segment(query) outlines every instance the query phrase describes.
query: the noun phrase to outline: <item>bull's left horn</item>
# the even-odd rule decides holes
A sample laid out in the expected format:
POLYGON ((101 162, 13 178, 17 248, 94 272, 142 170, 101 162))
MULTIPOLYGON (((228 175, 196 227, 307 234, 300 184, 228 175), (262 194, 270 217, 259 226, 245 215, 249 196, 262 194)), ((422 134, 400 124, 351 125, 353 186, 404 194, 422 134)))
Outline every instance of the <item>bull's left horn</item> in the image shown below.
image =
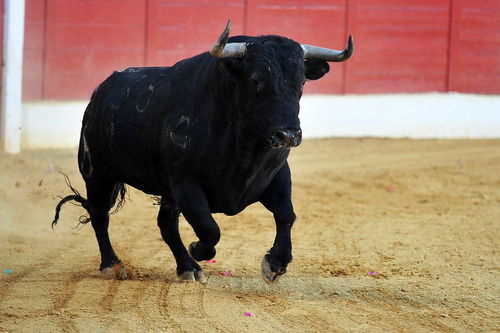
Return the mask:
POLYGON ((354 50, 353 43, 353 39, 350 35, 348 41, 346 48, 342 51, 325 48, 320 47, 311 45, 301 44, 302 48, 304 51, 304 59, 318 59, 330 62, 340 62, 348 60, 352 55, 354 50))
POLYGON ((229 37, 231 26, 231 20, 228 20, 226 27, 223 32, 219 37, 210 50, 210 54, 215 57, 221 58, 232 57, 243 57, 246 53, 246 43, 227 43, 229 37))

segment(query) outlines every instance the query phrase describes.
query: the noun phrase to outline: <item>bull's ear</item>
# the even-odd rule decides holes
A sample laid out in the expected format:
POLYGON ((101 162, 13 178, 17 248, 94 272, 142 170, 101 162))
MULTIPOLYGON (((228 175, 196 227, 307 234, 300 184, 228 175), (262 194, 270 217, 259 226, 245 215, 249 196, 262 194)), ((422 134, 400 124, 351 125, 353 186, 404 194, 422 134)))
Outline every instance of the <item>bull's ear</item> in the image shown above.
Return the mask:
POLYGON ((243 71, 243 65, 241 59, 237 58, 222 58, 217 60, 217 64, 220 68, 226 72, 230 73, 228 74, 239 76, 243 71))
POLYGON ((310 59, 312 60, 307 60, 304 62, 305 66, 305 75, 306 79, 311 80, 315 80, 319 79, 325 75, 327 73, 328 73, 330 68, 328 63, 326 61, 315 59, 310 59))

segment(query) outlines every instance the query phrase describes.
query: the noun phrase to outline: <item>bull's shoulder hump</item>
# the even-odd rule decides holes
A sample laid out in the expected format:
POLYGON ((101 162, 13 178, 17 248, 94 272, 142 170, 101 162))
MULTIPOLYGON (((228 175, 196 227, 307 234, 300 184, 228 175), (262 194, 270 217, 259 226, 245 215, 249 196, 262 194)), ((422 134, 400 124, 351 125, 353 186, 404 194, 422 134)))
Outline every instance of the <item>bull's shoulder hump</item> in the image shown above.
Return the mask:
POLYGON ((134 79, 142 77, 153 77, 165 75, 168 75, 172 67, 131 67, 120 71, 114 71, 110 78, 134 79))
POLYGON ((125 88, 137 85, 137 84, 142 82, 144 84, 148 82, 168 79, 170 75, 171 67, 131 67, 121 71, 115 71, 109 76, 99 85, 97 90, 101 91, 109 91, 109 89, 125 88))

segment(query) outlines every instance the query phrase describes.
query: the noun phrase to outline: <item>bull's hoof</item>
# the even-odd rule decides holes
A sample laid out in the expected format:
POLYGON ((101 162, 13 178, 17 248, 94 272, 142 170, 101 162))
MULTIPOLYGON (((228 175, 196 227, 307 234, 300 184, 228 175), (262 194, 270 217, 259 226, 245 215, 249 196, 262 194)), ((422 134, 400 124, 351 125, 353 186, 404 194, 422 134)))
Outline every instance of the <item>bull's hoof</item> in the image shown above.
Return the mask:
POLYGON ((179 275, 180 280, 184 282, 192 282, 197 281, 203 284, 205 284, 207 281, 203 271, 201 270, 195 270, 193 271, 186 271, 180 274, 179 275))
POLYGON ((124 265, 120 262, 111 267, 105 267, 100 269, 101 273, 104 277, 109 278, 120 280, 132 279, 132 275, 133 275, 131 271, 126 269, 124 265))
POLYGON ((190 244, 189 248, 189 252, 193 259, 197 260, 195 261, 200 261, 209 260, 215 257, 216 253, 216 251, 215 247, 204 245, 203 243, 199 242, 194 242, 190 244))
POLYGON ((262 276, 265 282, 269 284, 271 284, 277 282, 280 276, 286 273, 286 269, 281 267, 275 267, 275 265, 271 265, 269 262, 268 257, 270 255, 265 255, 261 263, 262 276))

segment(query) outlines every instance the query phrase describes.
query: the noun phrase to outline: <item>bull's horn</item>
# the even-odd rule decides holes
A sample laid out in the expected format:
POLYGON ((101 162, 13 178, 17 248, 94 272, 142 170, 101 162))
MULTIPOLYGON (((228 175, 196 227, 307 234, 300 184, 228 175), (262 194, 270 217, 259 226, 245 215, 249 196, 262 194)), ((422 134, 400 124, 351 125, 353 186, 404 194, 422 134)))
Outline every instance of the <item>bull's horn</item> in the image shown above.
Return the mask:
POLYGON ((229 37, 231 25, 231 21, 229 19, 225 29, 211 48, 210 53, 212 56, 220 58, 233 57, 243 57, 246 53, 246 43, 226 43, 229 37))
POLYGON ((349 36, 348 42, 346 48, 342 51, 325 48, 320 47, 311 45, 301 44, 302 48, 304 51, 304 59, 319 59, 330 62, 340 62, 348 60, 352 56, 354 49, 352 36, 349 36))

